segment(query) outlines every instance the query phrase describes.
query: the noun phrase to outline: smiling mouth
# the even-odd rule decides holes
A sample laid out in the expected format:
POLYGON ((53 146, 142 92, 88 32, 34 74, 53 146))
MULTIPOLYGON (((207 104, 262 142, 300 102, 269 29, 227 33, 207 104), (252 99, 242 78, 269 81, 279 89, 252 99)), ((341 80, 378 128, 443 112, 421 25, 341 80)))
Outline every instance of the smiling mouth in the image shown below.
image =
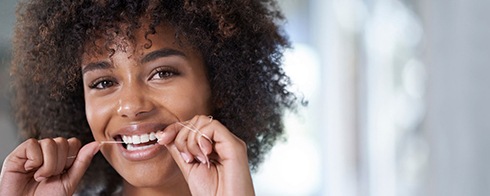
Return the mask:
POLYGON ((152 133, 147 133, 139 135, 120 135, 115 138, 116 141, 121 141, 121 140, 125 143, 122 143, 123 147, 129 151, 132 151, 143 150, 151 147, 157 143, 156 132, 150 132, 152 133))

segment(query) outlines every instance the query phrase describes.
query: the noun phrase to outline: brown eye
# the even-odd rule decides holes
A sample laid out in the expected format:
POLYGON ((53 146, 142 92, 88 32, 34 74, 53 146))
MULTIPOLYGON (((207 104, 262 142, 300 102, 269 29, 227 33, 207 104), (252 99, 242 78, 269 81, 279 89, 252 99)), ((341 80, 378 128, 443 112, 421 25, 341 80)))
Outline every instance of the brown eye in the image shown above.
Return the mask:
POLYGON ((161 71, 156 74, 160 77, 158 78, 164 78, 173 76, 173 73, 171 72, 165 71, 161 71))
POLYGON ((113 86, 114 85, 114 81, 109 80, 105 79, 101 79, 103 80, 97 80, 90 85, 89 87, 92 89, 98 89, 100 90, 108 88, 113 86))
POLYGON ((156 79, 157 80, 167 79, 172 77, 178 75, 178 72, 175 70, 171 68, 158 68, 153 72, 155 73, 151 76, 150 80, 156 79))

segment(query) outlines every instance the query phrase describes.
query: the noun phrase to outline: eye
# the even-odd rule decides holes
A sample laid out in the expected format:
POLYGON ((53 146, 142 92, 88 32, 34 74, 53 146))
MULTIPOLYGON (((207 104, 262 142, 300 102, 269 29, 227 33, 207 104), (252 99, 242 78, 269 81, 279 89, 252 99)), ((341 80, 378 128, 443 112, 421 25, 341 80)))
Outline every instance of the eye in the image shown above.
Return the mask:
POLYGON ((113 80, 105 78, 101 78, 101 79, 96 80, 89 85, 89 88, 94 89, 98 89, 100 90, 108 88, 114 86, 115 82, 113 80))
POLYGON ((150 80, 154 80, 152 79, 159 80, 168 79, 179 74, 179 72, 173 68, 165 67, 159 67, 154 70, 152 76, 151 74, 150 80))

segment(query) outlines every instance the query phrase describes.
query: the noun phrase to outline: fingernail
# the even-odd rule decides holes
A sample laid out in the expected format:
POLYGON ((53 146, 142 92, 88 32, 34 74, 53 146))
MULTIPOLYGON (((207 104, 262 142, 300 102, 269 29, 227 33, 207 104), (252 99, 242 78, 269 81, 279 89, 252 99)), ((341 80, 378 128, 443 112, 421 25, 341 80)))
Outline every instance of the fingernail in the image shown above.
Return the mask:
POLYGON ((206 149, 202 143, 201 139, 204 137, 199 137, 198 140, 198 144, 202 153, 205 155, 209 155, 211 152, 212 151, 208 148, 206 149))
POLYGON ((34 179, 38 182, 40 182, 46 179, 46 177, 38 177, 34 179))
POLYGON ((191 162, 190 158, 186 153, 182 152, 180 153, 182 157, 186 163, 190 163, 191 162))
POLYGON ((35 168, 32 166, 26 166, 24 169, 28 172, 29 171, 35 168))
POLYGON ((203 146, 201 143, 201 141, 199 137, 197 141, 199 147, 200 147, 201 152, 204 154, 205 154, 203 146))
POLYGON ((199 156, 196 157, 199 161, 200 162, 203 164, 207 163, 205 162, 207 161, 203 158, 199 156))

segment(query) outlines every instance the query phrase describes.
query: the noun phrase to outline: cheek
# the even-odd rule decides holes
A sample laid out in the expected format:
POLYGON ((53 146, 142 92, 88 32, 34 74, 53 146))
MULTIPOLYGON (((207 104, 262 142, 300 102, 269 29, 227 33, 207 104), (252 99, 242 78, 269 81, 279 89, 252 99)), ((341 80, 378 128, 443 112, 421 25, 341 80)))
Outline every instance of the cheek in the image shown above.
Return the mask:
POLYGON ((86 117, 90 127, 95 140, 103 140, 104 134, 104 128, 106 125, 108 121, 108 115, 110 111, 109 106, 111 105, 107 104, 102 104, 92 99, 85 97, 85 101, 86 117))
POLYGON ((97 135, 98 135, 96 130, 100 130, 96 127, 101 123, 97 121, 100 120, 97 115, 97 112, 95 112, 95 108, 97 108, 93 106, 90 101, 86 102, 86 117, 90 127, 93 135, 96 140, 97 140, 97 135))
POLYGON ((207 80, 203 79, 203 81, 200 86, 197 86, 197 89, 194 89, 195 92, 199 92, 195 94, 194 99, 201 109, 202 114, 211 114, 213 107, 211 99, 211 90, 209 84, 207 80))
POLYGON ((211 109, 210 92, 209 88, 205 85, 200 85, 202 86, 195 85, 194 88, 187 88, 184 95, 177 101, 176 105, 185 110, 186 112, 186 120, 188 120, 196 115, 211 115, 211 109))
POLYGON ((202 90, 186 87, 181 86, 178 88, 174 88, 170 91, 160 92, 153 92, 153 100, 158 103, 158 107, 162 114, 167 114, 173 117, 178 117, 174 120, 183 121, 189 120, 196 115, 209 115, 210 113, 208 101, 210 96, 202 90))

